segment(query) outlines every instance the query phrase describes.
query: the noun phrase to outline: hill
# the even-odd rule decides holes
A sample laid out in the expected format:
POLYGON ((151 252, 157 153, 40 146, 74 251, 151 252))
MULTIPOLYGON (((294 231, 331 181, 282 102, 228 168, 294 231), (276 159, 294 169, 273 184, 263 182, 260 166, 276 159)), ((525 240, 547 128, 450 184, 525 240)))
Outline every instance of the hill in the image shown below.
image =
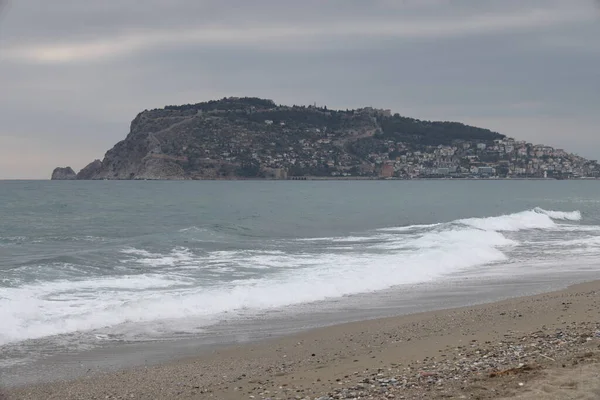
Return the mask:
POLYGON ((352 110, 331 110, 326 107, 276 105, 271 99, 230 97, 196 104, 172 105, 159 109, 143 111, 132 121, 129 134, 107 152, 103 160, 96 160, 77 174, 77 179, 216 179, 329 177, 419 177, 452 175, 462 177, 479 172, 479 167, 489 175, 548 174, 566 176, 593 173, 597 166, 575 156, 548 147, 519 142, 492 131, 455 122, 424 121, 369 107, 352 110))

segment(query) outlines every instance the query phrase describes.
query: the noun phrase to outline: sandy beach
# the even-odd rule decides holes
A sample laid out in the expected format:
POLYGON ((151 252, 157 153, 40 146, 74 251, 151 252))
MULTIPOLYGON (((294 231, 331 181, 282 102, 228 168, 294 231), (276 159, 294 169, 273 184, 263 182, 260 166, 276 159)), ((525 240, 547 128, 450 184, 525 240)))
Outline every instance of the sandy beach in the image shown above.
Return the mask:
POLYGON ((151 367, 144 367, 113 373, 89 375, 77 380, 17 388, 3 395, 8 399, 309 399, 493 399, 507 398, 530 399, 600 399, 600 280, 572 286, 564 290, 540 295, 511 299, 489 304, 352 323, 317 329, 287 337, 215 350, 208 354, 151 367))

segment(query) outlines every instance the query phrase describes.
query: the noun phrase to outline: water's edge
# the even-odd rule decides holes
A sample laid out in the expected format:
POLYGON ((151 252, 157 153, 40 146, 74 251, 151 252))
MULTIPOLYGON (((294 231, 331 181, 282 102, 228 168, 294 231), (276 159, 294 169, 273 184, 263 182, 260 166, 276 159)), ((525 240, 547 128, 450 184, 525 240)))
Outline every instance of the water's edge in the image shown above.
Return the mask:
POLYGON ((571 285, 600 279, 598 274, 583 273, 567 280, 557 275, 535 280, 515 280, 465 281, 447 282, 442 286, 438 284, 426 284, 408 288, 390 290, 374 294, 348 297, 324 312, 317 302, 312 310, 306 308, 293 316, 271 317, 265 320, 237 320, 233 322, 224 322, 208 327, 205 332, 197 337, 178 340, 129 343, 111 343, 89 350, 50 355, 31 364, 17 365, 4 368, 0 371, 0 385, 10 388, 61 381, 69 381, 96 374, 167 363, 190 358, 202 357, 216 349, 234 345, 254 343, 295 334, 314 329, 354 322, 433 311, 493 303, 510 298, 523 297, 565 289, 571 285))

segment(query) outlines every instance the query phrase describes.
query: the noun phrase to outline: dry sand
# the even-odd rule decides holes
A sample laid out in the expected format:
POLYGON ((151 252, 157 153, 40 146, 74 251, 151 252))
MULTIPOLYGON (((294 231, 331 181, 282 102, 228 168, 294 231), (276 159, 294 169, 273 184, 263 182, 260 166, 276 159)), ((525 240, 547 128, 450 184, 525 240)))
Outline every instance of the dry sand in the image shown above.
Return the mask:
POLYGON ((512 299, 490 304, 353 323, 318 329, 278 339, 216 350, 210 354, 152 367, 144 367, 115 373, 90 375, 79 380, 19 388, 7 393, 9 399, 264 399, 498 399, 505 398, 532 399, 600 399, 600 281, 572 286, 565 290, 541 295, 512 299))

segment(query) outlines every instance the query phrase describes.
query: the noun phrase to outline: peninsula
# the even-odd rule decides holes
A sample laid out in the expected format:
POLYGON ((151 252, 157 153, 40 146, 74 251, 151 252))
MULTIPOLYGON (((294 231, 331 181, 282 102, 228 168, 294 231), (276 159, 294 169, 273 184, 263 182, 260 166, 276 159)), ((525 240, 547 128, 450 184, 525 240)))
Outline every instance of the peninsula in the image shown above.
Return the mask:
POLYGON ((447 178, 552 178, 558 179, 593 178, 600 176, 600 167, 597 162, 548 146, 519 141, 496 132, 455 122, 433 122, 404 117, 387 110, 368 107, 354 110, 331 110, 326 107, 308 106, 283 106, 266 99, 230 97, 212 101, 143 111, 132 121, 129 134, 105 154, 104 160, 95 160, 76 174, 70 167, 54 169, 52 179, 107 180, 155 179, 176 180, 229 179, 386 178, 390 179, 447 178))

